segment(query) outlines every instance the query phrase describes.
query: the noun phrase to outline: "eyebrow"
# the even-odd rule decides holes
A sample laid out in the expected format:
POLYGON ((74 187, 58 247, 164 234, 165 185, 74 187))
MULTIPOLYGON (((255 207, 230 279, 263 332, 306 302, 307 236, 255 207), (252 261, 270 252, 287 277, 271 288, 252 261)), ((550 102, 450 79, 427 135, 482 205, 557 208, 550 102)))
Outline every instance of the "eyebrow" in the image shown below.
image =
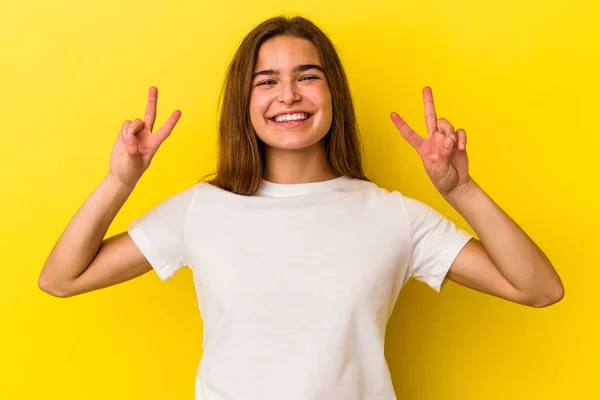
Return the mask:
MULTIPOLYGON (((295 73, 300 72, 302 72, 311 69, 316 69, 323 73, 324 75, 324 71, 322 67, 318 65, 314 64, 302 64, 295 66, 292 71, 295 73)), ((266 69, 268 70, 263 70, 252 74, 252 79, 253 79, 260 75, 268 75, 266 76, 275 75, 279 75, 279 71, 274 69, 266 69)))

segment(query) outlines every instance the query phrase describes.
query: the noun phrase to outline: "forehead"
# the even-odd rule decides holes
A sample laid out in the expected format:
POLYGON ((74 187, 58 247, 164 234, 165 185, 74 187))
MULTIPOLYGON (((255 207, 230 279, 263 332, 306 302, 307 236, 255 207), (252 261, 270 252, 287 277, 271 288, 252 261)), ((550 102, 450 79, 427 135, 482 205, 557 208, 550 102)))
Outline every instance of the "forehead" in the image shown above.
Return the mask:
POLYGON ((314 64, 321 65, 320 58, 316 48, 310 41, 297 37, 279 36, 266 41, 261 45, 256 62, 255 70, 259 70, 265 68, 269 68, 286 70, 290 70, 295 66, 301 64, 314 64))

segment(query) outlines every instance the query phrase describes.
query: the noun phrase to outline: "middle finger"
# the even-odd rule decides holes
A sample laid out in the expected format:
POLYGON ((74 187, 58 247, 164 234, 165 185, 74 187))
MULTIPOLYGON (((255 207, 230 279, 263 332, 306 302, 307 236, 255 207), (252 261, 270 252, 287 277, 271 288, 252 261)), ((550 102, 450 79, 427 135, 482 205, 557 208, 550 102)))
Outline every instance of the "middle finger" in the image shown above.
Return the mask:
POLYGON ((437 119, 433 97, 431 88, 427 86, 423 90, 423 96, 426 124, 428 132, 428 137, 438 130, 436 123, 437 119))
POLYGON ((152 133, 153 130, 153 126, 155 122, 156 116, 157 103, 158 89, 154 86, 150 88, 148 96, 148 101, 146 107, 144 119, 145 124, 152 133))

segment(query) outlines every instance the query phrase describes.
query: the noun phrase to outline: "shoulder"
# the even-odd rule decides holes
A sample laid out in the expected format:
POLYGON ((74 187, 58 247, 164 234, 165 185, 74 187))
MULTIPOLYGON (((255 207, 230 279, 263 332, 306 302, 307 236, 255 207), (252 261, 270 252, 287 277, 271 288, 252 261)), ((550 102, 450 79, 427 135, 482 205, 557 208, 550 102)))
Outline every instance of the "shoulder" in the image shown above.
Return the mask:
POLYGON ((355 198, 363 206, 370 210, 387 216, 396 221, 399 218, 405 220, 409 213, 415 211, 412 205, 419 202, 411 198, 404 195, 400 190, 390 189, 379 185, 374 182, 353 179, 353 189, 360 195, 355 198))
POLYGON ((397 191, 387 189, 371 181, 367 181, 360 179, 356 179, 352 178, 348 180, 348 185, 346 185, 346 189, 353 191, 358 191, 380 197, 387 197, 391 195, 394 196, 392 193, 397 191))
POLYGON ((368 197, 392 204, 400 205, 404 206, 405 199, 410 199, 398 190, 388 189, 373 182, 369 181, 365 181, 357 179, 353 179, 354 184, 355 188, 366 194, 368 197))
POLYGON ((374 182, 355 180, 357 187, 367 194, 367 197, 381 206, 387 206, 395 210, 399 210, 403 214, 410 219, 415 219, 439 216, 439 212, 429 205, 405 194, 401 191, 396 189, 388 189, 378 185, 374 182))

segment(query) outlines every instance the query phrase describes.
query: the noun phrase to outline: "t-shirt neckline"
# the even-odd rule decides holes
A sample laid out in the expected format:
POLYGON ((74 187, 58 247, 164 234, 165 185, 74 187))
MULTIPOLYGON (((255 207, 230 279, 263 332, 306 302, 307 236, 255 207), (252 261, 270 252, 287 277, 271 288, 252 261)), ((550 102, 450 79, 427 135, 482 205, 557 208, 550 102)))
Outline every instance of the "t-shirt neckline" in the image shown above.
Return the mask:
POLYGON ((261 196, 282 197, 298 195, 320 193, 332 190, 343 186, 350 178, 343 174, 342 176, 325 181, 305 183, 295 184, 282 184, 270 182, 263 179, 261 179, 261 183, 256 194, 261 196))

